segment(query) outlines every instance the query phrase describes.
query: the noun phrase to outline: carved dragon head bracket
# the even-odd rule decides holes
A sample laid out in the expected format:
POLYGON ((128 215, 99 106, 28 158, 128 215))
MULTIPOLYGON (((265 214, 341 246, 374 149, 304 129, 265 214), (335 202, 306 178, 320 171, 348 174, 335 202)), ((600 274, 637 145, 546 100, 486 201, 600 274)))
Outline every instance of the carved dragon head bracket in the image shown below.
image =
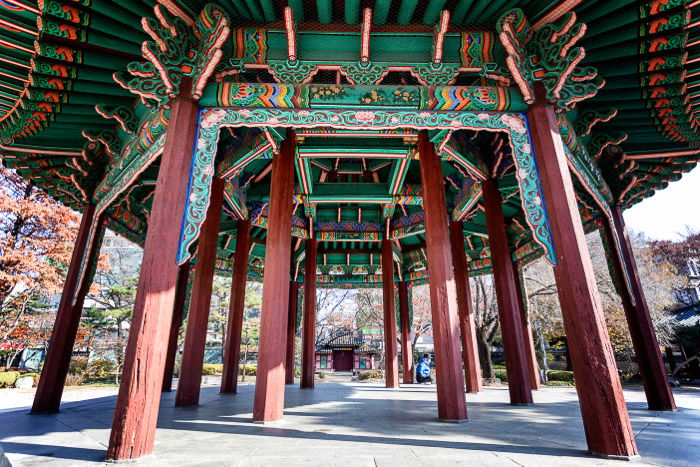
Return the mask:
POLYGON ((155 18, 142 18, 142 28, 152 38, 142 43, 142 52, 145 62, 133 62, 128 65, 128 72, 114 72, 114 80, 123 87, 138 95, 146 105, 161 104, 167 105, 169 101, 176 97, 199 99, 204 87, 220 61, 223 54, 221 48, 230 33, 229 20, 225 12, 215 5, 206 4, 191 27, 182 19, 172 15, 158 3, 154 8, 155 18))
POLYGON ((507 53, 506 64, 521 92, 526 103, 531 104, 535 102, 535 84, 540 83, 544 89, 544 98, 561 110, 571 110, 577 102, 594 96, 604 84, 594 67, 584 67, 578 66, 585 56, 584 47, 574 47, 575 43, 585 35, 587 25, 576 22, 576 16, 574 12, 567 13, 560 22, 547 24, 536 31, 531 30, 528 22, 522 10, 516 8, 508 11, 499 20, 497 26, 499 38, 507 53))

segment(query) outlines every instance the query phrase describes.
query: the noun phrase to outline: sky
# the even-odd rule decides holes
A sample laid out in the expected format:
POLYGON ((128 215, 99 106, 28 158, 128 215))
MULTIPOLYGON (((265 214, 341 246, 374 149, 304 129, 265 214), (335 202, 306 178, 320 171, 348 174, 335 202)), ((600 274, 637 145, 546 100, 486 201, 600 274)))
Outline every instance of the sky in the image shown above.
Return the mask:
POLYGON ((628 229, 644 234, 648 238, 658 240, 678 240, 680 232, 685 232, 687 226, 700 232, 700 166, 687 173, 678 181, 670 183, 667 188, 656 192, 653 196, 637 204, 623 213, 628 229))

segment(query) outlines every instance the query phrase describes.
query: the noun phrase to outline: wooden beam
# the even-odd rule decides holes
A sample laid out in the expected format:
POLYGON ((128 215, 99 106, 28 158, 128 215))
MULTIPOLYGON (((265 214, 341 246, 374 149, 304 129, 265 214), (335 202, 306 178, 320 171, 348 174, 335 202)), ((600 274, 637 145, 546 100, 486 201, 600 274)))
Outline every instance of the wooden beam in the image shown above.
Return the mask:
POLYGON ((402 349, 401 353, 402 357, 403 383, 408 384, 413 383, 413 355, 409 309, 409 304, 408 283, 402 280, 399 284, 399 302, 400 324, 401 343, 402 349))
POLYGON ((588 447, 591 452, 604 456, 634 457, 638 454, 607 330, 602 306, 579 212, 576 203, 574 188, 557 122, 554 108, 545 101, 543 89, 539 85, 536 89, 536 102, 528 112, 528 122, 551 229, 557 260, 554 270, 568 343, 576 380, 576 385, 588 447))
POLYGON ((463 420, 467 418, 466 402, 464 392, 465 382, 460 362, 459 341, 459 325, 457 297, 449 240, 444 181, 441 161, 428 137, 427 131, 420 131, 418 141, 420 156, 419 163, 424 200, 426 247, 433 328, 434 332, 436 367, 440 369, 437 373, 437 393, 439 418, 445 420, 463 420))
POLYGON ((286 340, 291 251, 290 233, 292 225, 292 217, 294 185, 294 171, 295 137, 293 131, 289 130, 287 137, 281 146, 280 153, 273 158, 272 179, 270 191, 270 201, 268 231, 264 270, 259 352, 253 414, 253 421, 264 422, 278 420, 283 416, 286 350, 284 345, 279 345, 286 340))
POLYGON ((178 273, 176 260, 180 237, 179 229, 173 227, 173 223, 179 223, 183 216, 188 190, 188 184, 199 111, 198 105, 190 100, 177 99, 171 102, 171 118, 162 155, 145 244, 141 270, 127 346, 121 384, 117 400, 107 456, 111 460, 137 458, 152 452, 160 400, 169 329, 171 324, 178 273))
POLYGON ((526 405, 533 403, 529 376, 525 354, 526 345, 521 322, 521 311, 519 305, 519 298, 509 247, 502 207, 502 201, 495 178, 482 181, 482 191, 484 200, 491 257, 498 308, 508 379, 508 386, 511 404, 520 405, 526 405))
POLYGON ((290 289, 288 312, 288 322, 287 333, 286 352, 285 375, 285 385, 294 384, 295 374, 295 351, 296 329, 296 324, 298 309, 297 310, 298 290, 298 286, 296 281, 292 280, 289 285, 290 289))
POLYGON ((183 353, 175 402, 175 406, 189 406, 198 405, 201 383, 202 371, 211 302, 214 268, 218 246, 218 237, 221 213, 223 202, 224 180, 219 178, 214 178, 212 182, 211 193, 206 215, 199 238, 196 256, 196 265, 187 318, 187 325, 183 347, 183 353))
POLYGON ((244 317, 245 295, 251 240, 251 223, 249 219, 245 219, 237 221, 237 235, 232 278, 231 282, 229 312, 227 324, 226 340, 224 344, 223 371, 220 392, 224 394, 237 393, 237 380, 239 368, 243 321, 244 317))
POLYGON ((178 268, 178 279, 172 320, 169 337, 167 354, 162 387, 162 392, 170 392, 172 388, 174 369, 178 346, 178 341, 180 329, 184 315, 187 296, 187 284, 189 277, 190 267, 190 263, 186 262, 178 268))
POLYGON ((306 240, 306 252, 304 270, 304 308, 302 317, 303 321, 302 340, 302 363, 301 388, 314 388, 315 352, 316 303, 316 276, 318 249, 317 248, 317 241, 314 237, 306 240))
POLYGON ((399 388, 398 362, 397 335, 396 310, 394 284, 394 273, 393 250, 391 240, 384 238, 381 242, 382 290, 383 288, 383 311, 385 355, 385 384, 387 388, 399 388))

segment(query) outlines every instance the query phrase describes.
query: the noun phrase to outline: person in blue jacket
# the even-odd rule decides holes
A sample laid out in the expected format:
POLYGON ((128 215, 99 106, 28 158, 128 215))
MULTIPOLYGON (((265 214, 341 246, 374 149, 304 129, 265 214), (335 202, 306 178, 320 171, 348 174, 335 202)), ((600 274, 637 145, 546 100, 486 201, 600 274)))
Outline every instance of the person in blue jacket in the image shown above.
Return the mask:
POLYGON ((431 359, 429 354, 424 354, 422 358, 420 359, 416 368, 416 379, 417 383, 427 383, 429 384, 433 382, 431 375, 431 359))

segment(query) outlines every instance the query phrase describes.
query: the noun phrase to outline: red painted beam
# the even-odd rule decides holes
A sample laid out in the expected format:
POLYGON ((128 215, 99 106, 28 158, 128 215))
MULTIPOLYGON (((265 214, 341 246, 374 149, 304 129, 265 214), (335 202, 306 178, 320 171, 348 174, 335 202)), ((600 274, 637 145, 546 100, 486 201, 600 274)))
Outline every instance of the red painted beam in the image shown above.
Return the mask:
POLYGON ((525 354, 527 349, 523 333, 520 303, 520 296, 517 289, 517 280, 513 270, 511 256, 502 208, 502 200, 496 180, 489 179, 482 182, 482 195, 484 202, 488 235, 494 278, 505 358, 511 404, 529 404, 533 402, 531 391, 531 386, 525 354))
POLYGON ((451 421, 459 421, 467 418, 464 375, 462 369, 459 347, 459 325, 457 295, 449 237, 443 172, 440 159, 429 139, 426 131, 420 131, 418 141, 420 160, 421 183, 423 190, 423 208, 425 213, 426 247, 435 349, 435 359, 437 370, 437 394, 439 419, 451 421))
POLYGON ((461 222, 451 221, 449 224, 451 248, 456 290, 462 348, 462 356, 467 392, 479 392, 483 391, 482 382, 482 377, 477 347, 472 300, 468 272, 468 266, 466 255, 464 234, 461 222))
MULTIPOLYGON (((80 321, 85 296, 90 284, 78 284, 83 256, 86 248, 90 230, 95 214, 95 204, 85 203, 83 207, 83 213, 71 260, 56 316, 51 338, 41 376, 34 399, 31 413, 51 413, 58 412, 73 349, 80 321), (77 293, 78 298, 73 305, 77 293)), ((85 261, 86 268, 94 260, 99 251, 99 243, 95 241, 85 261)), ((84 283, 90 275, 84 274, 84 283)), ((97 231, 95 238, 99 238, 97 231)))
POLYGON ((623 285, 621 297, 637 361, 641 373, 649 410, 675 410, 676 406, 663 361, 645 296, 641 284, 632 246, 626 229, 621 207, 617 206, 612 208, 612 219, 605 225, 603 234, 607 236, 607 241, 613 251, 613 265, 616 275, 620 281, 624 281, 623 263, 629 273, 630 289, 623 285), (617 247, 613 237, 613 229, 616 233, 621 243, 621 252, 617 247))
POLYGON ((402 351, 403 382, 407 384, 413 383, 413 354, 409 310, 408 282, 404 281, 399 281, 399 299, 400 321, 400 328, 402 351))
POLYGON ((304 308, 302 318, 302 371, 300 384, 301 388, 314 388, 315 350, 316 312, 316 290, 317 248, 317 241, 315 237, 306 240, 306 250, 304 272, 304 308))
POLYGON ((220 393, 236 393, 240 358, 240 352, 244 315, 245 295, 251 240, 251 234, 250 229, 251 223, 249 219, 243 219, 237 221, 236 245, 230 295, 229 314, 227 324, 227 331, 224 352, 224 362, 220 393))
POLYGON ((290 283, 290 293, 289 297, 287 339, 286 347, 287 352, 285 368, 286 372, 285 377, 285 384, 294 384, 295 370, 295 348, 296 326, 297 310, 298 288, 297 283, 293 279, 290 283))
POLYGON ((175 401, 175 406, 187 406, 198 405, 201 383, 202 371, 211 300, 215 261, 218 247, 218 238, 223 198, 224 180, 214 177, 211 189, 211 195, 206 215, 198 241, 195 272, 191 292, 183 349, 183 353, 177 391, 175 401))
POLYGON ((392 243, 388 238, 384 238, 381 242, 381 260, 382 272, 383 306, 385 357, 385 384, 387 388, 399 388, 398 360, 397 332, 395 294, 394 291, 394 269, 392 243))
POLYGON ((265 256, 259 350, 253 416, 253 421, 262 422, 278 420, 283 417, 286 347, 280 344, 286 341, 291 251, 290 235, 292 224, 295 139, 294 133, 290 129, 279 153, 273 157, 272 166, 268 231, 265 256))
POLYGON ((183 218, 198 117, 198 105, 188 100, 174 100, 171 104, 170 120, 158 175, 144 248, 140 278, 136 296, 120 389, 117 400, 107 456, 111 460, 136 458, 152 452, 160 400, 167 349, 169 329, 171 325, 176 286, 178 277, 177 253, 181 231, 173 226, 183 218))
POLYGON ((176 288, 176 293, 171 326, 168 341, 168 347, 164 372, 162 392, 171 392, 176 357, 178 348, 178 338, 184 312, 184 307, 186 304, 186 292, 190 266, 189 262, 180 266, 178 273, 178 280, 176 288))
POLYGON ((545 103, 543 90, 539 86, 536 90, 537 103, 528 110, 528 120, 536 161, 538 166, 558 263, 554 268, 563 320, 576 381, 576 385, 588 447, 591 452, 605 456, 637 456, 637 450, 607 330, 603 311, 575 195, 561 136, 558 128, 554 107, 545 103))

